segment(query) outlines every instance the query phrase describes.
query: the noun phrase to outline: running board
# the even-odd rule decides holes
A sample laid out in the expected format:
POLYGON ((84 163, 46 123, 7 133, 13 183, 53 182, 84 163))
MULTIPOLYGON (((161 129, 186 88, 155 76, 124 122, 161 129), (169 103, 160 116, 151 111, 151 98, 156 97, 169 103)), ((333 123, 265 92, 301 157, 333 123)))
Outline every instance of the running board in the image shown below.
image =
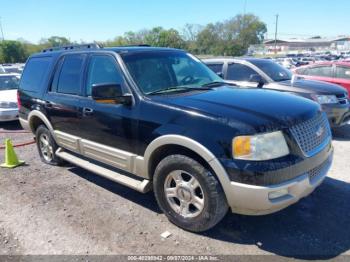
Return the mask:
POLYGON ((133 189, 142 193, 146 193, 150 190, 151 184, 149 180, 145 179, 141 181, 130 177, 100 166, 88 161, 89 160, 82 159, 70 153, 65 151, 60 147, 56 152, 57 156, 69 162, 101 176, 118 183, 133 189))

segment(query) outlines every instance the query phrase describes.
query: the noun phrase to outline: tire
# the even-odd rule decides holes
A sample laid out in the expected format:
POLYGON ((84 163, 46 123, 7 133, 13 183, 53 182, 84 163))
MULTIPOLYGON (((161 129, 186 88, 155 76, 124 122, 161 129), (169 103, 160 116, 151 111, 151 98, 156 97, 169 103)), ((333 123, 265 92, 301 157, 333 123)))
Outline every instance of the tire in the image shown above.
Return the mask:
POLYGON ((43 162, 50 165, 59 166, 64 165, 65 161, 56 156, 55 153, 58 148, 58 146, 54 140, 50 132, 47 128, 46 126, 42 125, 37 128, 36 133, 36 142, 40 157, 43 162), (46 146, 46 151, 43 147, 43 143, 47 143, 46 146))
POLYGON ((156 168, 153 182, 154 190, 156 199, 160 208, 172 223, 183 229, 193 232, 203 232, 213 227, 222 220, 228 210, 226 198, 222 188, 216 177, 207 169, 202 165, 193 159, 183 155, 172 155, 163 159, 156 168))

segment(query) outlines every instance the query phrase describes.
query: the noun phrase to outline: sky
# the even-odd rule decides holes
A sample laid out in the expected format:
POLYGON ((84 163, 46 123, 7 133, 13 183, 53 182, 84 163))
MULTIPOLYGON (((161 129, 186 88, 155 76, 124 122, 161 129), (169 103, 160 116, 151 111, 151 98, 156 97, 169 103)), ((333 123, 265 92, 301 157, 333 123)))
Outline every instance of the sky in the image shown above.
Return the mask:
POLYGON ((279 38, 287 38, 296 37, 305 38, 317 35, 331 37, 342 35, 350 35, 350 0, 345 0, 0 0, 0 15, 5 39, 15 40, 21 38, 36 44, 41 38, 47 38, 51 36, 64 36, 73 41, 103 41, 114 38, 128 31, 137 31, 143 29, 149 29, 156 26, 161 26, 167 29, 174 28, 181 31, 186 23, 205 25, 212 22, 224 21, 240 13, 252 13, 259 16, 261 20, 267 24, 268 30, 268 38, 273 38, 275 29, 275 15, 279 13, 279 38))

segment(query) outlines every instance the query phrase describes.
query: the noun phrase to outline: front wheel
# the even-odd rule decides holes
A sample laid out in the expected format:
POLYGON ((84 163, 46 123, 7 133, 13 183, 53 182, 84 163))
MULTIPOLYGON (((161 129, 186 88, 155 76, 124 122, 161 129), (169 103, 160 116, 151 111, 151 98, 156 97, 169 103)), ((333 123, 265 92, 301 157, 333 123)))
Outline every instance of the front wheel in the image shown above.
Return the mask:
POLYGON ((205 231, 216 225, 227 213, 228 207, 224 193, 220 184, 214 175, 205 167, 193 159, 183 155, 172 155, 163 159, 158 165, 155 171, 154 178, 154 190, 157 201, 161 209, 172 223, 186 230, 197 232, 205 231))

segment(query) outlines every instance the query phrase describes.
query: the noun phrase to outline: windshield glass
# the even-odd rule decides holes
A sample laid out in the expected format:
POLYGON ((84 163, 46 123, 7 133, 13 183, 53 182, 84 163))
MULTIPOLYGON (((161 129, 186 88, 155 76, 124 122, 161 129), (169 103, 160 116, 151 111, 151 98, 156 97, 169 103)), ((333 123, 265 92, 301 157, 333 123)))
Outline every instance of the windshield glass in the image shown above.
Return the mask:
POLYGON ((291 80, 292 76, 292 74, 289 70, 274 62, 269 60, 254 60, 250 62, 258 67, 261 70, 266 74, 274 81, 278 82, 282 81, 291 80))
POLYGON ((19 78, 16 76, 0 76, 0 91, 5 90, 18 89, 19 83, 19 78))
POLYGON ((186 87, 190 88, 193 87, 199 87, 212 82, 223 82, 223 80, 213 72, 198 59, 195 57, 184 52, 178 51, 144 51, 146 52, 125 53, 121 55, 132 77, 143 93, 148 94, 164 90, 164 92, 184 91, 189 89, 183 88, 186 87))

